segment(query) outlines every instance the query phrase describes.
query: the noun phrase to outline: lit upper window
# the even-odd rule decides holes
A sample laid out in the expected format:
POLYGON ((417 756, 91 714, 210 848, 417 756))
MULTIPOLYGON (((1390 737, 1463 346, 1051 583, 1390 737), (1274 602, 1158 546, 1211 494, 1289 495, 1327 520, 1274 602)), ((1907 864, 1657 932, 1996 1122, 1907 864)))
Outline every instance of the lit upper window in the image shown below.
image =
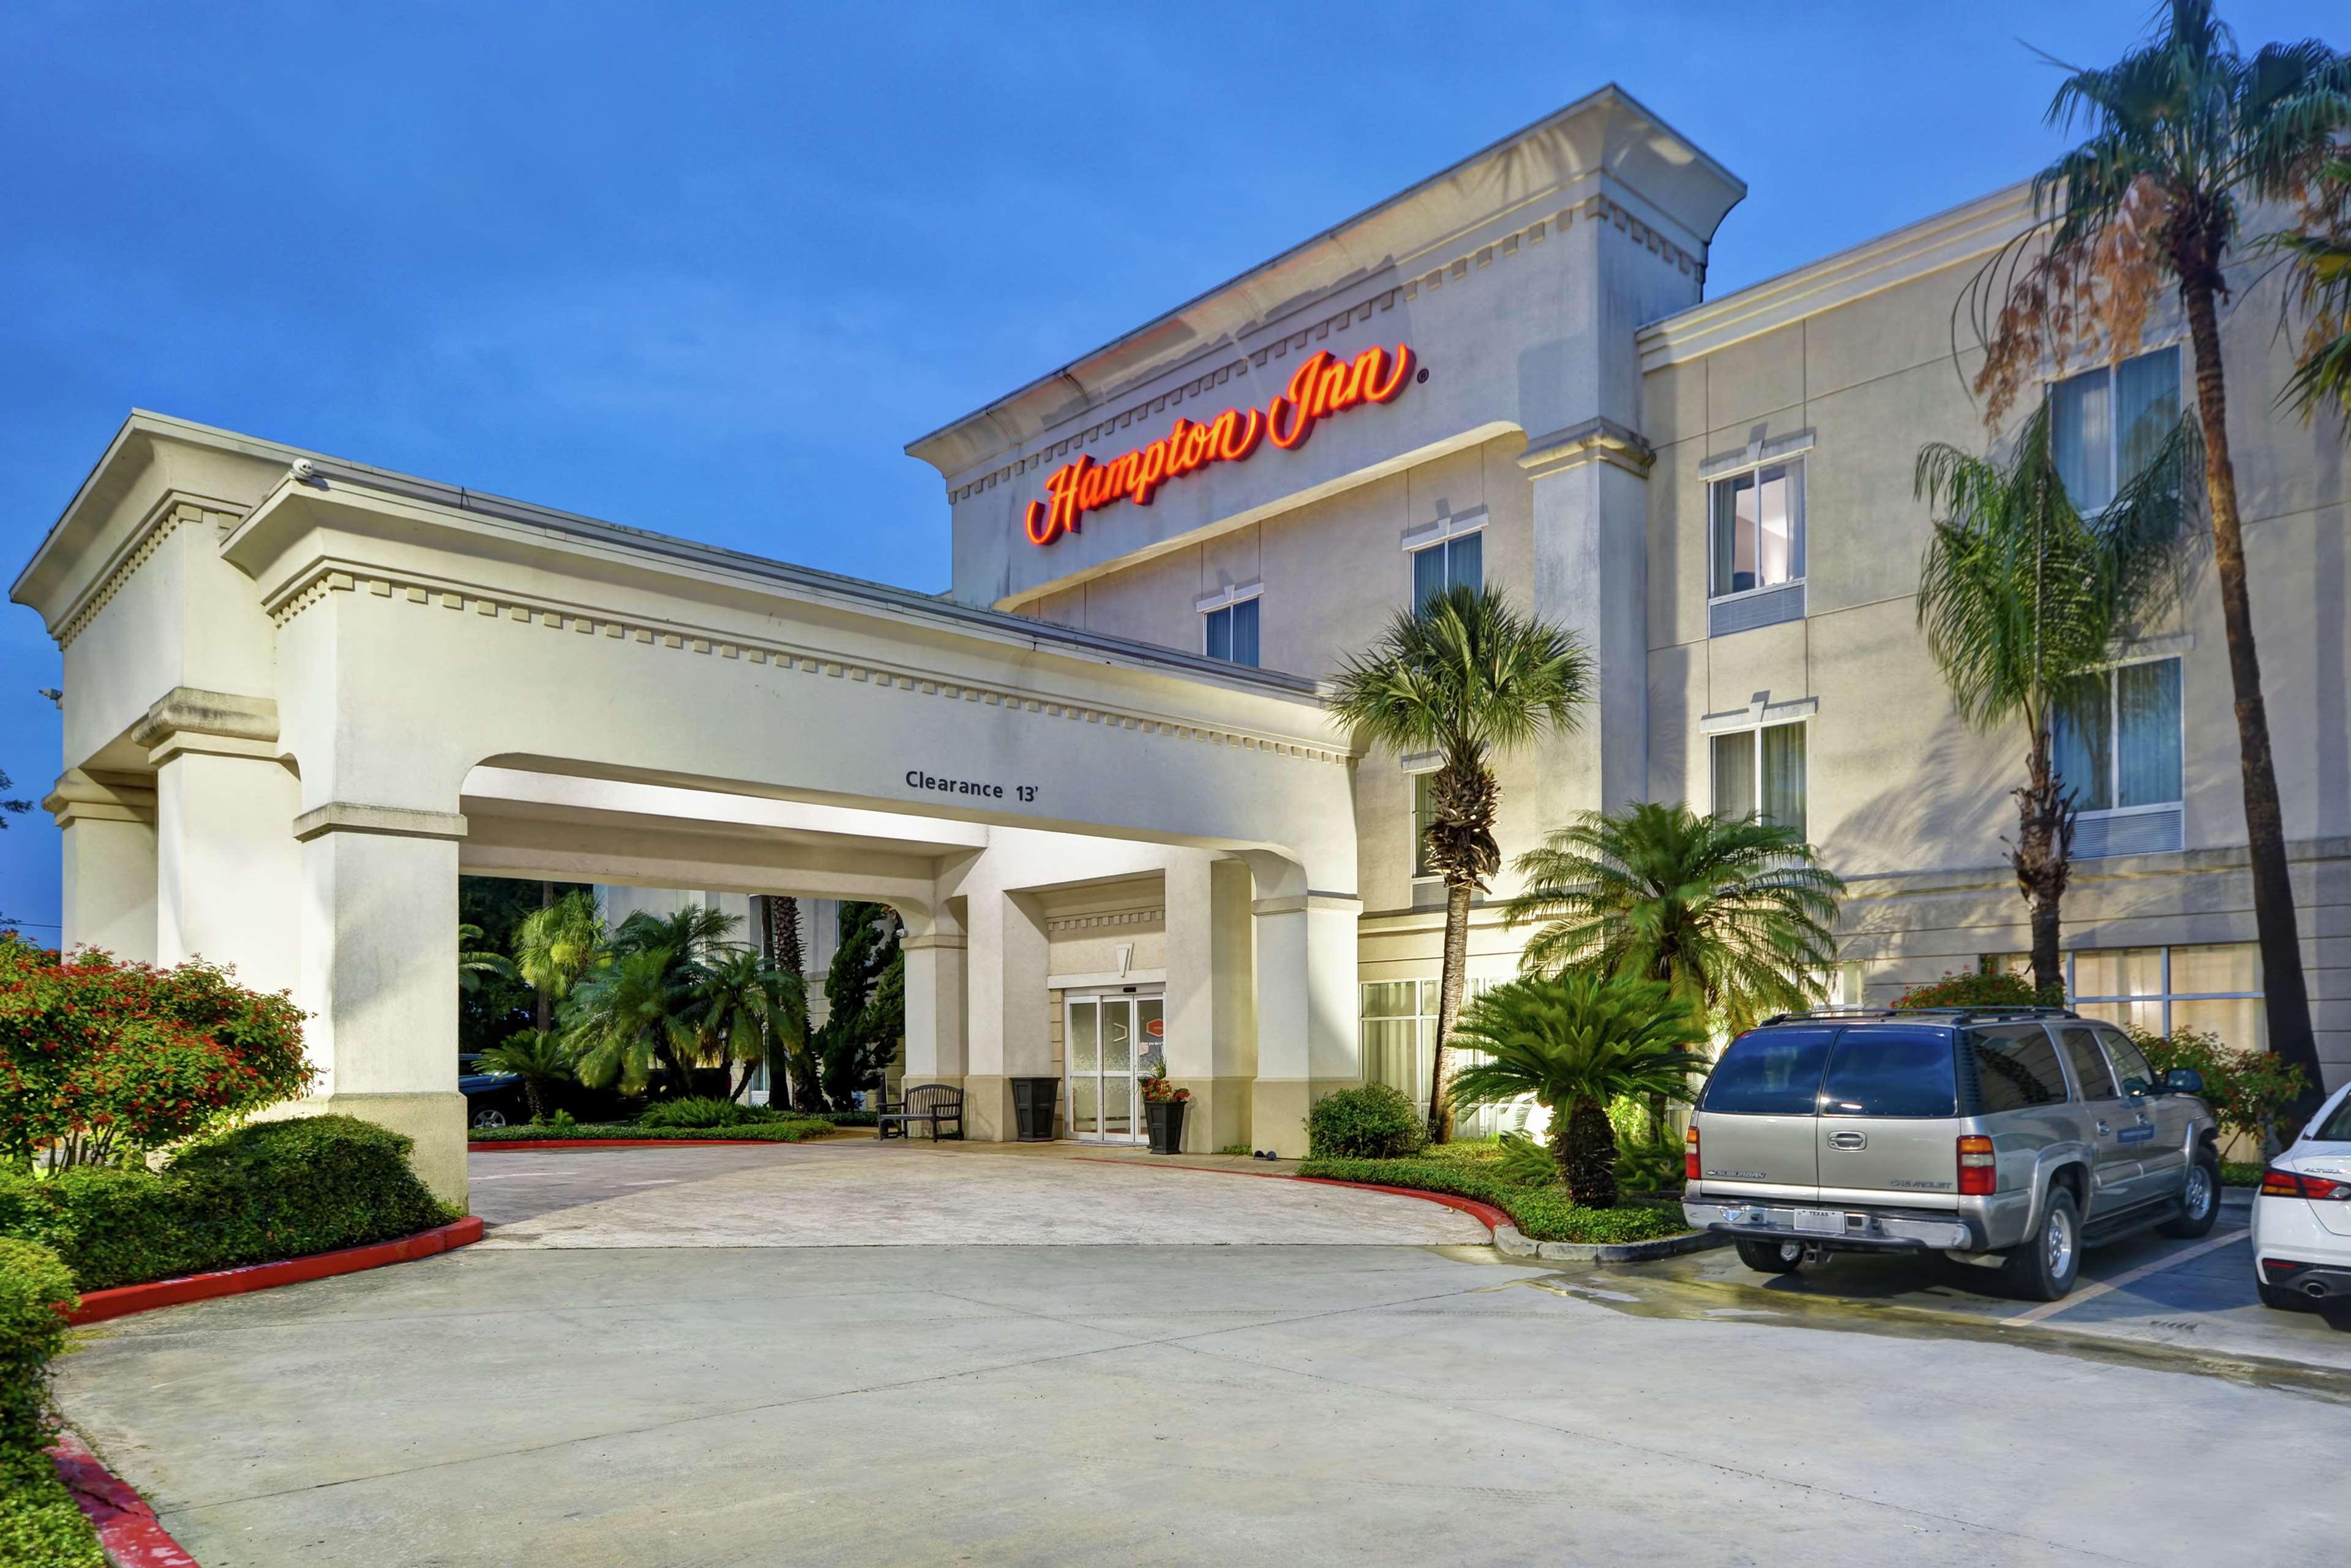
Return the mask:
POLYGON ((1798 461, 1772 465, 1714 481, 1709 487, 1710 597, 1719 598, 1777 587, 1804 579, 1803 497, 1803 463, 1798 461))

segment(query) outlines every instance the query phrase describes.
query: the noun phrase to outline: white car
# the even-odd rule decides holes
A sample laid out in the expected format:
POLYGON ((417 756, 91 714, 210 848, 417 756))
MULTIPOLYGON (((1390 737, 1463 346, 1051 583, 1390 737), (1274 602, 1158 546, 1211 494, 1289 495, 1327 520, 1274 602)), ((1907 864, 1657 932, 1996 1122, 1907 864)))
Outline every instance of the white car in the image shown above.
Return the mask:
POLYGON ((2252 1208, 2252 1239, 2257 1286, 2263 1303, 2277 1309, 2351 1301, 2351 1085, 2345 1085, 2326 1102, 2298 1139, 2269 1163, 2252 1208))

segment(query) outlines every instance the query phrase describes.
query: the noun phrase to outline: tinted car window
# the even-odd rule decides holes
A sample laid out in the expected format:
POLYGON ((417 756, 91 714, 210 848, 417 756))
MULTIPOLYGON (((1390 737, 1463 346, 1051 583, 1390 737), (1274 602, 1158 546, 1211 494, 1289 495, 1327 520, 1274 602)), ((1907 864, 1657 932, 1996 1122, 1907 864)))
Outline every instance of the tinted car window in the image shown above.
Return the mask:
POLYGON ((2065 1103, 2068 1094, 2054 1048, 2046 1032, 2036 1026, 2015 1030, 1972 1030, 1967 1038, 1986 1114, 2065 1103))
POLYGON ((2097 1034, 2121 1080, 2125 1093, 2143 1093, 2152 1087, 2155 1076, 2143 1053, 2126 1036, 2112 1030, 2098 1030, 2097 1034))
POLYGON ((1822 1071, 1834 1031, 1817 1029, 1779 1029, 1748 1033, 1732 1042, 1714 1069, 1704 1092, 1700 1110, 1713 1113, 1809 1115, 1814 1113, 1822 1071))
POLYGON ((2308 1134, 2313 1141, 2334 1142, 2351 1142, 2351 1098, 2346 1098, 2337 1103, 2330 1114, 2313 1127, 2308 1134))
POLYGON ((1837 1040, 1822 1084, 1820 1105, 1823 1115, 1945 1118, 1957 1113, 1957 1084, 1952 1038, 1943 1031, 1910 1029, 1851 1029, 1837 1040))
POLYGON ((2092 1030, 2082 1027, 2071 1027, 2061 1030, 2065 1054, 2085 1100, 2095 1101, 2117 1098, 2119 1093, 2105 1059, 2098 1048, 2092 1030))

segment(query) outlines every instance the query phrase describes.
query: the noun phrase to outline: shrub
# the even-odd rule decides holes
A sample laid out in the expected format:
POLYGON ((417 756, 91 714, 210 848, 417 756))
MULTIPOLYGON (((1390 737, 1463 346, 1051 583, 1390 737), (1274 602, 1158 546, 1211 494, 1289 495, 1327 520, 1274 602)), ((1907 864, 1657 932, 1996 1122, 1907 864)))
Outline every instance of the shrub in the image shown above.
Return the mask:
POLYGON ((421 1184, 406 1162, 412 1140, 374 1124, 335 1114, 253 1124, 186 1149, 159 1175, 142 1168, 73 1167, 39 1182, 17 1174, 0 1179, 0 1231, 47 1244, 65 1260, 78 1289, 90 1291, 246 1264, 293 1258, 411 1235, 456 1218, 421 1184))
POLYGON ((1687 1230, 1678 1207, 1625 1204, 1604 1210, 1575 1205, 1561 1186, 1535 1187, 1515 1186, 1499 1177, 1491 1160, 1474 1163, 1431 1159, 1310 1159, 1298 1166, 1298 1175, 1451 1194, 1480 1199, 1506 1211, 1521 1233, 1535 1240, 1617 1245, 1678 1235, 1687 1230))
POLYGON ((732 1127, 754 1119, 747 1113, 747 1108, 733 1101, 706 1096, 698 1096, 658 1102, 647 1107, 638 1119, 638 1125, 647 1128, 675 1128, 702 1129, 732 1127))
POLYGON ((1417 1155, 1426 1144, 1427 1130, 1422 1114, 1402 1092, 1390 1084, 1368 1082, 1332 1092, 1314 1103, 1309 1115, 1310 1157, 1330 1159, 1387 1159, 1417 1155))
POLYGON ((1500 1179, 1511 1186, 1541 1187, 1560 1184, 1557 1165, 1549 1149, 1522 1134, 1504 1133, 1499 1136, 1496 1158, 1491 1162, 1500 1179))
POLYGON ((1947 972, 1940 979, 1911 987, 1899 995, 1893 1005, 1896 1009, 1935 1008, 1980 1008, 2029 1006, 2064 1006, 2063 986, 2053 987, 2046 994, 2034 989, 2026 975, 2014 972, 1958 974, 1947 972))
POLYGON ((235 984, 223 970, 197 961, 169 969, 118 962, 103 952, 86 948, 64 959, 11 935, 0 935, 0 1154, 22 1165, 37 1150, 52 1148, 62 1166, 111 1163, 187 1139, 301 1092, 314 1073, 303 1058, 299 1011, 287 996, 259 994, 235 984))
POLYGON ((0 1239, 0 1457, 41 1456, 50 1435, 46 1407, 47 1364, 63 1346, 68 1325, 58 1308, 74 1301, 73 1279, 64 1263, 51 1249, 26 1240, 0 1239))
POLYGON ((830 1134, 834 1124, 829 1120, 806 1117, 782 1117, 747 1122, 731 1127, 661 1127, 634 1123, 582 1124, 567 1127, 519 1125, 470 1130, 468 1138, 472 1144, 524 1143, 543 1139, 622 1141, 653 1138, 667 1140, 749 1140, 781 1143, 802 1141, 830 1134))
POLYGON ((2204 1079, 2203 1097, 2226 1132, 2242 1136, 2264 1155, 2273 1144, 2284 1142, 2279 1128, 2304 1086, 2301 1068, 2283 1061, 2274 1053, 2230 1048, 2215 1033, 2184 1029, 2166 1037, 2134 1028, 2127 1030, 2158 1075, 2181 1068, 2196 1070, 2204 1079))

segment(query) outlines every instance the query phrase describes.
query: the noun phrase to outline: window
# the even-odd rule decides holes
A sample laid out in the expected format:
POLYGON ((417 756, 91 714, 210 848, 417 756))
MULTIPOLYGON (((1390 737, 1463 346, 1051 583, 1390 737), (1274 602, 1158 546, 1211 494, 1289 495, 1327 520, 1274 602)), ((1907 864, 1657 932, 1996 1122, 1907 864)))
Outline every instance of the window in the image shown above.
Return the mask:
POLYGON ((2060 1030, 2068 1061, 2085 1101, 2100 1101, 2119 1098, 2119 1092, 2105 1057, 2099 1049, 2093 1030, 2082 1028, 2067 1028, 2060 1030))
POLYGON ((1412 854, 1413 876, 1416 880, 1432 878, 1434 874, 1427 859, 1426 832, 1435 819, 1433 801, 1434 772, 1421 772, 1412 776, 1414 806, 1412 820, 1413 845, 1412 854))
POLYGON ((1881 1029, 1846 1031, 1838 1041, 1821 1084, 1820 1109, 1822 1115, 1926 1118, 1952 1116, 1958 1109, 1954 1051, 1949 1036, 1940 1030, 1881 1029))
POLYGON ((2035 1025, 2011 1029, 1970 1031, 1969 1042, 1985 1114, 2062 1103, 2067 1100, 2065 1082, 2047 1032, 2035 1025))
MULTIPOLYGON (((2268 1049, 2259 947, 2247 943, 2077 950, 2062 956, 2068 996, 2074 1009, 2085 1016, 2162 1035, 2191 1029, 2217 1035, 2227 1047, 2254 1051, 2268 1049)), ((2030 969, 2025 955, 2003 955, 1994 960, 1995 967, 2022 973, 2030 969)))
POLYGON ((2086 813, 2179 806, 2182 800, 2181 661, 2176 657, 2124 665, 2086 676, 2060 696, 2052 716, 2054 763, 2064 784, 2075 790, 2080 810, 2086 813))
POLYGON ((1253 596, 1207 612, 1204 616, 1205 651, 1207 658, 1253 667, 1259 665, 1259 601, 1253 596))
POLYGON ((1474 590, 1482 587, 1482 531, 1469 531, 1411 551, 1410 558, 1413 574, 1413 601, 1416 605, 1451 588, 1466 586, 1474 590))
POLYGON ((2122 486, 2146 465, 2180 418, 2179 353, 2176 345, 2072 377, 2049 387, 2053 455, 2071 500, 2085 513, 2104 509, 2122 486))
POLYGON ((1803 465, 1801 461, 1771 465, 1716 481, 1710 486, 1711 597, 1718 598, 1784 585, 1803 579, 1803 465))
POLYGON ((1782 1028, 1742 1036, 1729 1046, 1704 1086, 1701 1106, 1707 1113, 1811 1115, 1817 1110, 1822 1074, 1834 1030, 1782 1028))
MULTIPOLYGON (((1440 998, 1440 981, 1430 978, 1363 983, 1360 988, 1360 1049, 1364 1080, 1392 1084, 1426 1112, 1440 998)), ((1456 1128, 1461 1136, 1488 1137, 1506 1127, 1524 1128, 1530 1103, 1508 1107, 1481 1107, 1458 1113, 1456 1128)), ((1486 1059, 1482 1054, 1458 1049, 1452 1054, 1454 1071, 1486 1059)), ((1490 982, 1471 977, 1465 982, 1463 1003, 1465 1009, 1490 982)))
POLYGON ((2097 1032, 2111 1062, 2121 1080, 2124 1092, 2127 1094, 2143 1094, 2154 1085, 2155 1076, 2149 1063, 2137 1046, 2117 1030, 2103 1030, 2097 1032))
POLYGON ((1806 831, 1806 796, 1805 724, 1797 722, 1717 735, 1710 738, 1714 814, 1737 820, 1757 815, 1764 822, 1806 831))

